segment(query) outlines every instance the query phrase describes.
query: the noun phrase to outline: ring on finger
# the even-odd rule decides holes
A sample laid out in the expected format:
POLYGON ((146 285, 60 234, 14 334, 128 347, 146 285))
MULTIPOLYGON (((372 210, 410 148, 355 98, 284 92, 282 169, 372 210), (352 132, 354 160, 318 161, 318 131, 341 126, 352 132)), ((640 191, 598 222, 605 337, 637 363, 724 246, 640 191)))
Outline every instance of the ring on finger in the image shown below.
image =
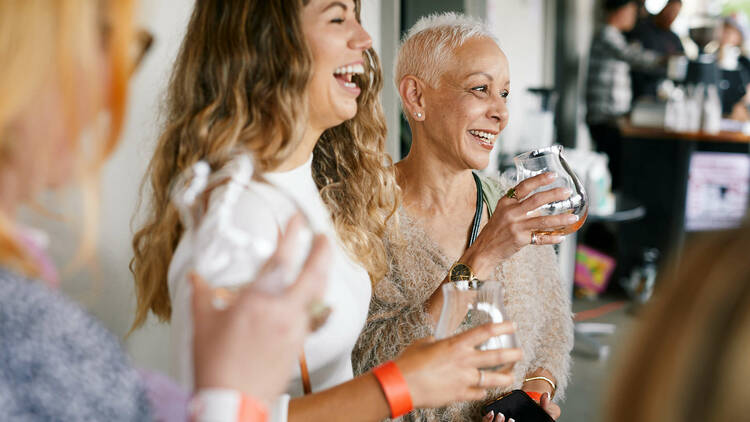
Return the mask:
POLYGON ((483 385, 483 381, 484 375, 482 370, 480 369, 476 369, 478 370, 479 378, 477 385, 477 387, 480 387, 480 389, 483 385))
POLYGON ((212 307, 217 310, 224 310, 228 308, 230 304, 233 299, 233 294, 230 290, 226 288, 221 287, 213 290, 212 294, 211 303, 212 307))
POLYGON ((313 332, 317 331, 322 325, 324 325, 331 313, 331 308, 326 303, 319 299, 316 299, 308 304, 308 308, 307 310, 310 320, 310 331, 313 332))
POLYGON ((513 199, 517 199, 517 192, 515 188, 513 187, 508 190, 505 195, 508 198, 513 199))
POLYGON ((538 241, 537 234, 536 232, 531 232, 531 239, 530 244, 532 245, 536 245, 538 241))

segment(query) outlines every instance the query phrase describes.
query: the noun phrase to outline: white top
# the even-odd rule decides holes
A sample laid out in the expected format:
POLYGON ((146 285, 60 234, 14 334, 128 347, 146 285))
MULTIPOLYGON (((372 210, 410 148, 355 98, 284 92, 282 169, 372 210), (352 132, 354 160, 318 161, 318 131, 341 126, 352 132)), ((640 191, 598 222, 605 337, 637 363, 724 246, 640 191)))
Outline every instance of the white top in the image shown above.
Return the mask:
MULTIPOLYGON (((370 279, 365 269, 349 257, 338 239, 328 210, 322 200, 312 177, 312 157, 303 165, 290 171, 264 174, 267 180, 283 189, 294 198, 307 216, 314 231, 328 235, 332 248, 332 260, 324 300, 333 310, 325 325, 306 339, 305 351, 313 392, 317 392, 339 384, 352 378, 351 352, 366 320, 371 294, 370 279)), ((168 279, 172 310, 172 350, 177 378, 185 387, 192 388, 192 331, 190 286, 184 274, 192 267, 191 258, 194 250, 189 230, 183 235, 170 264, 168 279)), ((257 236, 262 236, 275 245, 277 241, 278 230, 283 229, 295 210, 290 203, 258 200, 258 196, 249 190, 244 190, 239 196, 232 212, 234 225, 257 236)), ((289 385, 286 395, 280 397, 271 407, 271 420, 275 422, 285 422, 287 418, 287 406, 289 398, 303 395, 299 366, 295 364, 294 375, 289 385)), ((213 193, 208 213, 215 212, 214 201, 218 195, 213 193)), ((251 187, 258 182, 247 182, 251 187)), ((225 286, 227 281, 218 281, 225 286)))

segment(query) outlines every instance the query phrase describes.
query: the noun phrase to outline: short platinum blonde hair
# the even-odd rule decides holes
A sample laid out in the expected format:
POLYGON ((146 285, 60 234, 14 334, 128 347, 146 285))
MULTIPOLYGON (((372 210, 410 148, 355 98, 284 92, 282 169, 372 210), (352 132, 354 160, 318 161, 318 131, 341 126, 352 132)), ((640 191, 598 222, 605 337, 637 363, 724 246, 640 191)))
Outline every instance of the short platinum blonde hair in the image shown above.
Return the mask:
POLYGON ((461 14, 446 12, 448 13, 432 14, 421 18, 409 30, 403 39, 399 49, 395 66, 395 83, 397 87, 405 76, 414 75, 433 87, 438 87, 441 72, 445 67, 446 62, 451 59, 454 51, 473 38, 489 38, 499 45, 499 40, 492 33, 487 24, 477 19, 461 14))

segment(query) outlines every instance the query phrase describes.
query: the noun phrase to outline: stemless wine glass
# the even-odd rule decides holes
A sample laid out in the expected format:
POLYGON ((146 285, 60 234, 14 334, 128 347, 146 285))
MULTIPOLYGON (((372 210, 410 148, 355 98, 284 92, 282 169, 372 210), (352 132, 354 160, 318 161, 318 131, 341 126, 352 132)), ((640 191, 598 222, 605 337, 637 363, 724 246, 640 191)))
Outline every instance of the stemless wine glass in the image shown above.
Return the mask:
POLYGON ((513 158, 516 168, 516 182, 519 183, 524 180, 546 172, 556 173, 558 177, 551 183, 534 190, 529 196, 536 193, 557 188, 567 188, 572 192, 570 197, 564 200, 552 202, 544 205, 533 211, 537 215, 554 215, 567 213, 577 215, 580 219, 571 225, 541 230, 536 233, 547 235, 566 235, 574 232, 582 226, 587 216, 588 210, 588 198, 583 186, 578 177, 573 171, 563 155, 563 148, 557 145, 524 153, 513 158))
POLYGON ((185 277, 188 271, 195 271, 214 286, 214 306, 220 308, 226 306, 238 289, 255 279, 258 273, 275 250, 275 237, 285 229, 288 218, 298 213, 305 217, 303 225, 295 240, 294 255, 286 268, 276 276, 266 277, 256 281, 254 286, 268 293, 279 293, 297 277, 311 248, 313 236, 313 230, 303 211, 288 193, 254 173, 252 159, 248 154, 238 153, 219 170, 212 172, 208 164, 204 162, 198 162, 179 176, 171 189, 171 199, 178 211, 191 247, 192 255, 189 265, 182 269, 181 277, 185 277), (252 207, 242 206, 243 215, 236 215, 238 201, 252 202, 252 207), (242 223, 256 221, 268 221, 268 225, 242 223))
MULTIPOLYGON (((443 304, 441 314, 435 332, 435 338, 440 339, 447 338, 477 326, 487 323, 499 323, 508 320, 503 304, 503 291, 501 283, 497 281, 486 281, 472 280, 445 283, 442 287, 443 297, 443 304)), ((518 347, 518 343, 515 333, 493 337, 478 346, 478 350, 492 350, 518 347)), ((513 365, 507 364, 492 368, 483 368, 490 370, 502 370, 513 365)))

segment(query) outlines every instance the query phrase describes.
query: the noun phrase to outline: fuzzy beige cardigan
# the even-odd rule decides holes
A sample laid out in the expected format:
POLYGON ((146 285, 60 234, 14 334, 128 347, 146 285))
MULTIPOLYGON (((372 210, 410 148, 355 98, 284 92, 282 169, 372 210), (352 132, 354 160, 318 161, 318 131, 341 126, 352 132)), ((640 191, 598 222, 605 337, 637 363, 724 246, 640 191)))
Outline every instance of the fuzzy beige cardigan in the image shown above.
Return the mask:
MULTIPOLYGON (((416 340, 433 334, 433 328, 424 307, 427 300, 440 285, 456 257, 447 257, 416 221, 400 209, 401 247, 395 247, 389 242, 390 270, 385 279, 375 285, 367 322, 354 350, 352 358, 355 374, 362 374, 381 363, 394 358, 407 346, 416 340)), ((515 365, 513 372, 515 379, 511 389, 520 388, 526 374, 541 367, 551 372, 557 381, 556 402, 562 398, 568 381, 571 349, 573 344, 573 325, 570 300, 562 283, 556 263, 556 255, 552 246, 527 246, 506 261, 497 263, 496 278, 502 281, 505 295, 504 304, 510 319, 518 323, 517 335, 523 351, 523 359, 515 365)), ((486 401, 454 403, 445 408, 416 410, 400 419, 404 421, 481 421, 480 408, 486 401)), ((488 392, 488 400, 498 396, 505 391, 496 390, 488 392)))

